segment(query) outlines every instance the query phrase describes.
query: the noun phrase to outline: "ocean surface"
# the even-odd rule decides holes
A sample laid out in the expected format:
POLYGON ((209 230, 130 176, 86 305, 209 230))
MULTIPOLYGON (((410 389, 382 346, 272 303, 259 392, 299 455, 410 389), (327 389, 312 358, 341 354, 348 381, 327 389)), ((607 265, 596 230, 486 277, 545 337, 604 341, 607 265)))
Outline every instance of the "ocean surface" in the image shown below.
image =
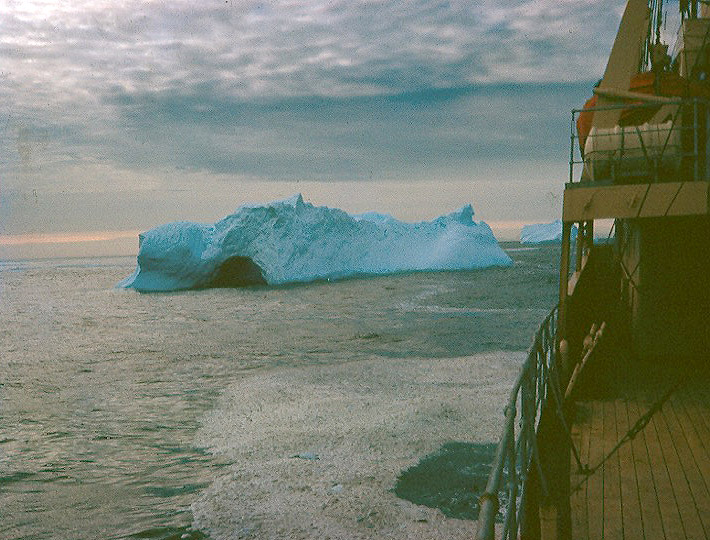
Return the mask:
MULTIPOLYGON (((518 362, 536 327, 555 302, 559 248, 548 246, 533 248, 504 244, 515 266, 472 271, 415 273, 288 286, 208 290, 162 294, 142 294, 113 287, 135 269, 135 258, 62 259, 0 262, 0 539, 73 538, 220 538, 219 527, 208 524, 230 521, 217 494, 236 490, 226 475, 246 454, 219 450, 225 432, 245 430, 244 419, 228 407, 242 394, 267 409, 282 380, 280 374, 319 367, 335 369, 365 361, 383 371, 413 359, 484 358, 486 366, 499 361, 518 362), (266 388, 263 392, 253 391, 256 376, 266 388)), ((471 438, 494 443, 494 434, 471 427, 471 438)), ((512 373, 508 369, 500 385, 506 387, 512 373)), ((498 417, 486 421, 497 427, 498 417)))

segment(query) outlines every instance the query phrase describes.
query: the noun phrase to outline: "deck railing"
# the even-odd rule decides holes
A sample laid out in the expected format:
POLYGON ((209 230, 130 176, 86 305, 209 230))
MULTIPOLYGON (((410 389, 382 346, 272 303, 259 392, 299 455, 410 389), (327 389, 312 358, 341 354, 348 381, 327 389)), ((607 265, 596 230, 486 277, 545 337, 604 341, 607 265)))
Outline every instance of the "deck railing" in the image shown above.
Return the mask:
POLYGON ((532 466, 537 468, 542 494, 546 495, 547 489, 540 463, 536 440, 537 425, 549 391, 560 392, 557 384, 557 375, 555 367, 555 341, 557 321, 557 306, 547 316, 536 331, 525 361, 521 368, 504 411, 504 426, 485 491, 482 496, 478 524, 477 540, 495 540, 495 526, 499 508, 503 507, 502 540, 517 538, 522 516, 521 511, 525 503, 528 472, 532 466))

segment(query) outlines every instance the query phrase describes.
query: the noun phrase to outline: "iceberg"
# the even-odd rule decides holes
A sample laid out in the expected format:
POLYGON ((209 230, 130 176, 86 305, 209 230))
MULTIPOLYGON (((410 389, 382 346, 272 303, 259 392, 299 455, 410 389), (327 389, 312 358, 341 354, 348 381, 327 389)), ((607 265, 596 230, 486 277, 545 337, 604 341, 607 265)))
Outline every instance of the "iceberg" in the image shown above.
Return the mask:
MULTIPOLYGON (((527 244, 561 243, 562 237, 562 220, 559 219, 550 223, 526 225, 522 229, 520 237, 520 243, 527 244)), ((575 239, 576 235, 577 227, 573 225, 571 238, 575 239)))
POLYGON ((473 269, 491 266, 509 266, 513 261, 503 252, 487 223, 473 221, 474 210, 470 205, 428 222, 405 223, 385 214, 370 212, 353 216, 341 210, 307 203, 299 193, 287 199, 264 204, 241 205, 234 213, 211 225, 188 222, 175 222, 159 226, 139 235, 139 250, 135 272, 116 285, 145 292, 247 285, 271 285, 343 278, 358 275, 373 275, 412 271, 473 269))

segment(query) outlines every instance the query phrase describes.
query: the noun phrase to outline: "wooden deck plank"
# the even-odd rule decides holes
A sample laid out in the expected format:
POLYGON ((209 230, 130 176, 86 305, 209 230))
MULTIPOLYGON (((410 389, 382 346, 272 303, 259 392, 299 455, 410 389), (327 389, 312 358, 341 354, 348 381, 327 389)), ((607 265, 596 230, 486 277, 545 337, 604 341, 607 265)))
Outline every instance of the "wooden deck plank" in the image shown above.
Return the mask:
POLYGON ((693 425, 702 440, 705 441, 704 446, 706 451, 710 452, 710 427, 705 417, 710 407, 703 405, 703 400, 698 398, 697 393, 693 388, 686 388, 682 393, 682 403, 687 412, 689 417, 693 420, 693 425))
MULTIPOLYGON (((594 474, 583 481, 585 477, 577 471, 576 460, 570 456, 572 488, 581 483, 582 488, 571 496, 573 539, 636 540, 710 539, 710 413, 710 381, 705 377, 694 375, 693 379, 678 389, 634 439, 626 443, 594 474)), ((653 373, 647 378, 641 376, 621 393, 637 396, 631 399, 594 400, 576 404, 589 410, 575 420, 573 437, 583 463, 594 468, 662 394, 668 382, 653 373)))
MULTIPOLYGON (((673 409, 679 417, 686 419, 681 423, 685 428, 686 437, 693 443, 690 445, 701 473, 702 479, 708 492, 710 492, 710 430, 705 419, 710 408, 703 406, 704 399, 698 399, 698 390, 692 386, 681 389, 677 396, 672 397, 673 409)), ((700 508, 705 508, 706 504, 710 504, 706 499, 700 499, 700 508)), ((702 514, 704 523, 707 521, 707 515, 703 510, 702 514)), ((706 388, 707 383, 702 381, 699 384, 706 388)))
MULTIPOLYGON (((586 412, 587 416, 586 424, 581 441, 580 454, 580 459, 583 465, 589 467, 590 453, 590 434, 592 417, 591 416, 592 412, 589 408, 586 412)), ((585 481, 583 493, 584 500, 581 520, 580 537, 585 538, 589 538, 589 521, 588 508, 586 503, 587 493, 587 485, 585 481)), ((587 476, 580 473, 580 477, 587 476)))
MULTIPOLYGON (((684 442, 681 438, 674 439, 667 424, 662 410, 654 415, 652 421, 660 442, 662 452, 678 507, 684 530, 687 538, 701 538, 705 537, 703 526, 698 513, 690 483, 685 469, 682 463, 679 451, 682 447, 684 442)), ((691 457, 690 462, 694 462, 691 457)))
MULTIPOLYGON (((623 513, 623 535, 625 539, 644 539, 644 522, 641 509, 641 504, 637 479, 636 465, 631 442, 627 442, 618 450, 620 467, 621 491, 621 497, 623 513)), ((617 432, 619 439, 629 431, 629 425, 626 401, 618 399, 614 401, 616 412, 617 432)))
MULTIPOLYGON (((615 452, 609 456, 603 466, 604 483, 603 492, 603 522, 603 539, 623 539, 623 511, 621 495, 619 453, 615 452)), ((604 451, 602 455, 606 456, 612 451, 619 439, 617 432, 616 417, 614 401, 604 400, 602 404, 603 424, 604 428, 603 445, 604 451)))
MULTIPOLYGON (((589 539, 587 507, 587 485, 584 474, 579 473, 574 457, 570 454, 571 489, 575 489, 580 483, 584 481, 580 488, 572 492, 570 498, 572 530, 572 538, 583 540, 589 539)), ((572 430, 573 440, 577 446, 582 464, 589 465, 589 446, 591 423, 591 408, 588 402, 576 403, 577 413, 572 430)))
POLYGON ((708 446, 710 439, 703 439, 698 429, 695 417, 689 414, 683 402, 686 397, 682 395, 672 397, 670 401, 670 409, 673 413, 680 428, 681 428, 698 467, 707 491, 710 492, 710 453, 708 446))
POLYGON ((662 417, 668 430, 670 438, 674 445, 693 501, 693 505, 701 523, 703 537, 707 538, 710 534, 710 494, 708 490, 703 469, 710 470, 710 461, 704 453, 698 451, 696 440, 688 436, 689 428, 681 424, 670 401, 662 410, 662 417))
MULTIPOLYGON (((666 538, 662 520, 660 506, 656 490, 654 472, 650 462, 649 454, 645 432, 647 428, 638 433, 631 442, 631 446, 636 470, 636 480, 639 493, 644 532, 644 538, 651 540, 666 538)), ((628 424, 633 426, 642 414, 635 399, 631 399, 627 403, 628 424)))
MULTIPOLYGON (((652 474, 666 538, 669 539, 685 538, 685 532, 680 517, 680 513, 671 482, 670 477, 656 429, 652 420, 646 427, 644 432, 652 474)), ((639 405, 639 414, 645 414, 652 404, 647 402, 639 405)), ((642 494, 644 493, 644 488, 640 487, 642 494)))
POLYGON ((710 453, 710 419, 707 414, 710 410, 710 395, 708 395, 708 385, 710 381, 706 381, 703 383, 696 383, 691 385, 689 391, 695 397, 697 406, 700 412, 697 422, 700 427, 708 434, 708 438, 704 439, 706 442, 706 447, 710 453))
MULTIPOLYGON (((604 486, 603 477, 603 470, 599 470, 588 478, 587 483, 587 513, 589 517, 588 526, 589 539, 599 539, 603 538, 604 510, 603 503, 603 490, 604 486)), ((600 462, 603 457, 603 410, 602 403, 598 401, 593 401, 589 404, 592 406, 592 415, 590 433, 589 462, 590 467, 594 467, 600 462)))

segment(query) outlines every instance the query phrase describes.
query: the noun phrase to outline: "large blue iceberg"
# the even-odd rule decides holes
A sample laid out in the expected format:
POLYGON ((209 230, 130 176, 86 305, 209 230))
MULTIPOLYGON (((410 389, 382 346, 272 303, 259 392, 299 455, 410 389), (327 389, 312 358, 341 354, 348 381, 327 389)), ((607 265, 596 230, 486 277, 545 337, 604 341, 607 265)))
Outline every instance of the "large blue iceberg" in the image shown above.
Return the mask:
POLYGON ((213 225, 179 222, 162 225, 140 235, 136 271, 116 286, 146 291, 166 291, 221 286, 307 282, 320 279, 334 279, 367 274, 385 274, 409 271, 466 269, 510 265, 513 261, 501 250, 488 224, 473 221, 473 208, 468 205, 453 213, 428 222, 405 223, 385 214, 371 213, 352 215, 338 209, 312 206, 299 194, 284 200, 265 204, 245 205, 213 225))
MULTIPOLYGON (((522 228, 520 239, 520 243, 525 244, 546 244, 561 243, 562 239, 563 225, 562 220, 559 219, 550 223, 526 225, 522 228)), ((572 226, 571 237, 575 238, 577 230, 576 226, 572 226)))

